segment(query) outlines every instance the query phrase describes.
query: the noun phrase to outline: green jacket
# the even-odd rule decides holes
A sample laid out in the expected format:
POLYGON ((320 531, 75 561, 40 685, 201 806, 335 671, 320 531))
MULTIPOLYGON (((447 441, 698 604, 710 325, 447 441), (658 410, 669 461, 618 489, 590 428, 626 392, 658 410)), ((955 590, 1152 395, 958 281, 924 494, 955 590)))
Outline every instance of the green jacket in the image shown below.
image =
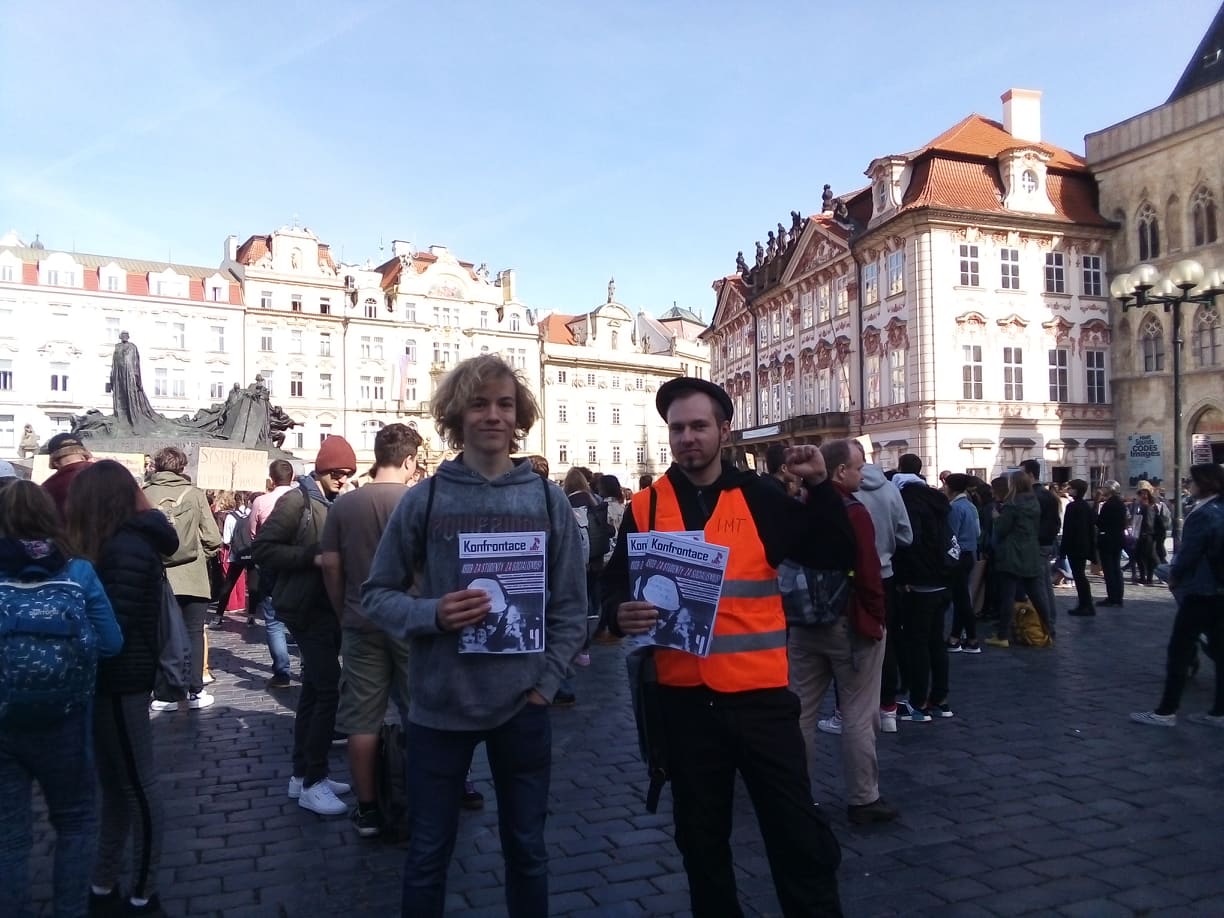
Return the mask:
POLYGON ((1003 503, 999 517, 995 520, 993 532, 994 547, 994 563, 997 571, 1019 577, 1035 577, 1042 573, 1043 560, 1040 551, 1038 537, 1040 518, 1040 507, 1036 496, 1031 494, 1020 494, 1014 500, 1003 503))
POLYGON ((296 487, 282 496, 269 517, 261 526, 253 544, 253 558, 259 569, 262 583, 271 582, 271 598, 278 617, 291 627, 308 625, 320 614, 335 615, 326 591, 321 568, 314 561, 320 553, 320 543, 330 505, 312 478, 299 478, 296 487), (307 499, 302 488, 310 492, 310 515, 306 514, 307 499))
POLYGON ((176 501, 183 497, 185 503, 192 505, 190 512, 182 518, 187 522, 175 528, 182 545, 197 539, 200 547, 195 559, 166 568, 167 577, 176 596, 207 600, 211 598, 211 584, 208 571, 208 559, 217 555, 221 544, 221 536, 204 492, 178 473, 165 471, 155 473, 144 487, 145 496, 156 510, 163 501, 176 501))

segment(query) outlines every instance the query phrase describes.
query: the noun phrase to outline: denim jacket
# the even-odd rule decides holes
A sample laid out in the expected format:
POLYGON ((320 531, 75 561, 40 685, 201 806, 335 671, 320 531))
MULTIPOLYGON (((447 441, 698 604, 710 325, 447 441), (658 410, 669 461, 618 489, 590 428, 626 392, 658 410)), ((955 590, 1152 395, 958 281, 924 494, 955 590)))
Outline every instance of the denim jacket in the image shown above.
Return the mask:
MULTIPOLYGON (((1200 503, 1185 519, 1179 550, 1171 561, 1170 580, 1178 595, 1193 595, 1212 596, 1224 593, 1224 585, 1215 575, 1211 561, 1211 555, 1224 549, 1224 501, 1218 496, 1200 503)), ((1216 566, 1224 567, 1221 559, 1216 557, 1216 566)))

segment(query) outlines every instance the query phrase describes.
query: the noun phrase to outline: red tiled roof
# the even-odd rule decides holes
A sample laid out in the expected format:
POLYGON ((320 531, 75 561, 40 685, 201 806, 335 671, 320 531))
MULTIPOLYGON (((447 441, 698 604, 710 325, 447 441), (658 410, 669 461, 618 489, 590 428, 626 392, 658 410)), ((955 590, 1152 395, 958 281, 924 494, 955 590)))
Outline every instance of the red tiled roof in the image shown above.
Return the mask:
POLYGON ((318 243, 318 258, 320 266, 325 266, 330 268, 334 273, 336 270, 336 266, 332 258, 329 245, 322 243, 318 243))
POLYGON ((248 266, 255 264, 267 255, 270 251, 271 236, 262 235, 250 236, 238 249, 235 260, 240 264, 248 266))
POLYGON ((541 320, 539 324, 542 335, 542 340, 546 343, 572 345, 576 343, 574 336, 568 324, 578 317, 577 316, 554 313, 541 320))
POLYGON ((1020 148, 1038 148, 1050 156, 1048 168, 1080 171, 1087 171, 1086 163, 1083 158, 1062 148, 1047 143, 1030 143, 1018 140, 998 122, 975 113, 966 117, 913 153, 908 154, 907 158, 917 158, 928 152, 939 152, 994 159, 1006 150, 1020 148))

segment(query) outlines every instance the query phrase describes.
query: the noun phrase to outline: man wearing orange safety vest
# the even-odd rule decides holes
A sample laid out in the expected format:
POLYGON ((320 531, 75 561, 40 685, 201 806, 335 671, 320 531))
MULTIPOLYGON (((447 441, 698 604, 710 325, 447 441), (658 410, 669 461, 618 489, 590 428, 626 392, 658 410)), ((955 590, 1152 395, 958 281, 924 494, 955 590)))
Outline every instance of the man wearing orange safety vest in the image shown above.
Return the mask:
POLYGON ((634 496, 603 580, 605 607, 623 635, 647 633, 659 615, 651 603, 631 600, 625 533, 703 531, 705 540, 731 549, 708 657, 659 648, 655 655, 676 822, 676 840, 688 875, 693 918, 737 918, 743 914, 737 900, 730 836, 736 771, 742 776, 756 810, 782 912, 788 918, 841 915, 836 876, 841 857, 838 842, 812 800, 796 696, 789 691, 785 622, 775 567, 786 558, 816 568, 854 568, 854 539, 842 500, 828 483, 823 458, 815 445, 789 448, 786 465, 806 486, 805 502, 794 501, 758 476, 721 463, 721 451, 729 442, 733 405, 725 390, 706 380, 683 377, 669 381, 657 392, 656 407, 668 425, 673 461, 665 476, 634 496))

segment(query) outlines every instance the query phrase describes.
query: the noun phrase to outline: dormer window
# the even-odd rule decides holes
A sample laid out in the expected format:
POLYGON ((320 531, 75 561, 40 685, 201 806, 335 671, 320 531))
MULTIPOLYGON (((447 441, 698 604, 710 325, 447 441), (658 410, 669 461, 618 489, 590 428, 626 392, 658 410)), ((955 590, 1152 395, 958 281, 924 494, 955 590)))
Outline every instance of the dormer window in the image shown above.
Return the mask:
POLYGON ((881 213, 888 208, 888 188, 886 179, 879 179, 875 185, 875 207, 877 213, 881 213))
POLYGON ((1039 181, 1036 172, 1030 169, 1028 169, 1023 172, 1021 179, 1021 187, 1026 194, 1032 194, 1036 192, 1039 186, 1039 181))
POLYGON ((1047 194, 1044 180, 1049 156, 1043 149, 1035 147, 1018 147, 1001 152, 998 164, 1005 191, 1003 204, 1006 209, 1023 212, 1053 214, 1054 208, 1047 194))

